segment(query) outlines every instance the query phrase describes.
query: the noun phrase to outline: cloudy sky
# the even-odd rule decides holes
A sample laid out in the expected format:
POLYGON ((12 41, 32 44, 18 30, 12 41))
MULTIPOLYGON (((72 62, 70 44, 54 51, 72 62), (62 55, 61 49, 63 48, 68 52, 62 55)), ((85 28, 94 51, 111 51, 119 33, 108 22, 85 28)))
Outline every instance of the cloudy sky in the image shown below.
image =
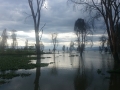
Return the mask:
MULTIPOLYGON (((45 5, 47 8, 47 9, 43 7, 41 13, 41 20, 40 27, 42 27, 46 22, 46 27, 45 25, 43 35, 42 37, 42 41, 46 48, 50 48, 52 46, 51 41, 51 34, 54 33, 58 33, 59 48, 64 45, 69 46, 70 42, 70 41, 74 41, 76 39, 76 35, 74 33, 73 29, 75 21, 79 18, 81 18, 85 19, 87 16, 87 14, 80 11, 82 7, 83 6, 79 6, 79 8, 75 9, 73 8, 73 4, 69 3, 67 3, 67 0, 46 0, 45 5)), ((9 46, 11 42, 11 36, 10 38, 11 32, 12 30, 16 30, 18 45, 20 46, 24 46, 27 38, 29 45, 33 45, 35 42, 35 38, 33 22, 32 17, 25 19, 27 16, 31 15, 30 9, 28 4, 28 0, 0 0, 0 35, 1 35, 3 30, 6 29, 9 37, 8 40, 9 46)), ((99 44, 98 39, 102 32, 99 30, 98 30, 94 32, 93 41, 94 39, 94 46, 96 46, 99 44)), ((100 26, 98 22, 99 28, 100 26)))

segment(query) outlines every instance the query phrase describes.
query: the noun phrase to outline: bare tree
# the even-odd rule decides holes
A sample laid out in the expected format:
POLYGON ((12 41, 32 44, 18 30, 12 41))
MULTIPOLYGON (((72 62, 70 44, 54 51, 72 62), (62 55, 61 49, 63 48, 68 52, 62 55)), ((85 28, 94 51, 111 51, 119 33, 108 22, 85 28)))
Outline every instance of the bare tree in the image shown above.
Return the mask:
POLYGON ((12 30, 12 36, 11 34, 12 41, 12 45, 11 43, 12 49, 14 49, 18 46, 17 45, 16 33, 15 34, 16 30, 12 30))
POLYGON ((63 45, 62 50, 64 54, 65 52, 65 45, 63 45))
POLYGON ((70 43, 70 47, 69 50, 71 54, 74 49, 75 51, 74 43, 72 40, 70 43))
POLYGON ((25 45, 25 49, 28 50, 28 40, 26 38, 25 45))
MULTIPOLYGON (((43 29, 39 29, 39 26, 40 26, 40 19, 41 19, 41 10, 43 5, 44 5, 45 0, 28 0, 29 6, 31 10, 32 16, 33 17, 33 21, 34 21, 34 30, 35 30, 36 44, 35 45, 36 46, 36 52, 37 52, 37 59, 39 59, 40 58, 40 44, 39 43, 40 42, 40 39, 41 37, 39 37, 39 32, 41 31, 42 33, 43 29), (36 8, 34 8, 33 2, 36 1, 36 5, 38 6, 36 8), (35 10, 35 9, 37 9, 35 10)), ((44 26, 45 26, 45 25, 44 26)))
POLYGON ((40 49, 42 53, 44 49, 44 45, 41 41, 40 44, 40 49))
POLYGON ((120 58, 119 58, 117 49, 118 47, 117 48, 118 44, 117 46, 118 42, 118 36, 116 34, 117 30, 118 32, 120 17, 120 0, 67 0, 70 1, 77 5, 83 5, 87 7, 84 7, 86 11, 89 11, 89 14, 93 14, 94 11, 94 16, 91 17, 93 18, 97 18, 102 17, 104 20, 106 27, 106 29, 107 31, 110 44, 110 47, 115 61, 120 61, 120 58), (116 25, 116 29, 115 27, 116 25))
POLYGON ((107 36, 106 38, 103 34, 99 39, 101 45, 100 49, 101 47, 101 53, 103 51, 105 47, 105 43, 107 43, 107 36))
POLYGON ((53 49, 54 55, 58 44, 57 36, 59 35, 56 33, 52 33, 52 37, 53 49))
POLYGON ((1 51, 4 51, 7 45, 7 37, 8 39, 7 31, 8 30, 4 29, 1 36, 1 41, 0 45, 1 51))

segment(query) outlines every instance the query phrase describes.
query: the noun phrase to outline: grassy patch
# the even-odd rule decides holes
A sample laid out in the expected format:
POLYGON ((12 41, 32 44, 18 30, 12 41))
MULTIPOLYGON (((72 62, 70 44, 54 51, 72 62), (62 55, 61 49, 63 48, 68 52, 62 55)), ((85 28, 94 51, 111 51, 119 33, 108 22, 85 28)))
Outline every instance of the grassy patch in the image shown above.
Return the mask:
POLYGON ((32 75, 28 73, 14 73, 8 72, 10 73, 6 72, 8 73, 2 73, 3 70, 3 72, 7 70, 11 70, 26 69, 32 69, 37 67, 41 67, 48 66, 48 63, 33 64, 29 62, 31 62, 31 60, 36 60, 36 57, 27 57, 27 54, 26 56, 24 55, 2 55, 4 56, 0 56, 0 72, 1 70, 0 77, 0 85, 9 82, 5 80, 7 79, 11 79, 15 77, 21 76, 22 77, 26 77, 32 75))
POLYGON ((36 57, 32 57, 22 56, 10 56, 6 55, 8 56, 0 56, 0 69, 1 71, 8 70, 12 70, 25 69, 32 69, 36 67, 39 67, 48 66, 48 63, 33 64, 27 64, 30 63, 30 60, 35 59, 36 59, 36 57))

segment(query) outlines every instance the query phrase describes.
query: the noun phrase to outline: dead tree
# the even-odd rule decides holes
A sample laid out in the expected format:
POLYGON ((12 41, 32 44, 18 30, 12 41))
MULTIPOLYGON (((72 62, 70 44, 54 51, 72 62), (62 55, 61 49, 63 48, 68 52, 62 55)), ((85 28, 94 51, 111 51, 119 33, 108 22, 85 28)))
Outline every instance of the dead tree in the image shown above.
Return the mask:
POLYGON ((100 49, 101 47, 101 53, 105 48, 105 43, 107 43, 107 37, 105 37, 104 35, 100 37, 99 40, 101 45, 100 49))
POLYGON ((40 49, 42 53, 44 49, 44 45, 41 40, 40 45, 40 49))
POLYGON ((53 50, 54 55, 58 44, 57 35, 59 34, 55 33, 52 33, 52 37, 53 49, 53 50))
POLYGON ((64 54, 65 52, 65 45, 63 45, 62 50, 64 54))
POLYGON ((76 5, 84 5, 85 10, 89 12, 89 17, 91 13, 92 15, 94 11, 94 16, 93 14, 91 18, 97 18, 97 19, 101 17, 104 19, 104 23, 105 23, 108 36, 111 50, 112 54, 114 58, 115 63, 116 61, 119 62, 120 60, 117 49, 118 49, 118 38, 116 33, 117 33, 119 27, 120 17, 120 0, 67 0, 73 2, 75 6, 76 5), (115 27, 116 25, 116 29, 115 27))
POLYGON ((28 50, 28 40, 26 38, 25 45, 25 49, 28 50))
POLYGON ((11 34, 12 41, 12 45, 11 43, 12 49, 15 49, 17 47, 17 43, 16 34, 15 35, 16 30, 12 30, 12 36, 11 34))
POLYGON ((28 0, 29 5, 32 15, 31 16, 33 17, 34 25, 35 34, 36 42, 35 46, 36 46, 37 59, 40 59, 40 43, 39 45, 40 39, 39 32, 44 31, 43 30, 42 28, 41 31, 40 31, 39 26, 40 26, 41 12, 42 7, 44 4, 45 0, 28 0), (37 4, 36 9, 36 11, 33 4, 34 1, 36 1, 36 6, 37 4))
POLYGON ((8 30, 4 29, 1 36, 1 40, 0 47, 2 52, 4 52, 5 49, 7 45, 7 37, 8 39, 7 31, 8 30))
POLYGON ((70 49, 69 47, 70 55, 74 49, 75 51, 74 42, 72 40, 70 43, 70 49))

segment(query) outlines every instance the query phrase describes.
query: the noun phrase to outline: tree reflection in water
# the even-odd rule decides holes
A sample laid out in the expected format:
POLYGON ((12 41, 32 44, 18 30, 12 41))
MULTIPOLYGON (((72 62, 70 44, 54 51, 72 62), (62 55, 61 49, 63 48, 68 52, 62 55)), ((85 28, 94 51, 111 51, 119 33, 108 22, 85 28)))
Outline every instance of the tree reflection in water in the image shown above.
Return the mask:
POLYGON ((85 67, 85 63, 84 62, 83 57, 80 57, 79 55, 79 62, 77 63, 79 63, 76 76, 75 75, 74 82, 74 86, 75 90, 86 90, 92 81, 92 75, 93 77, 92 72, 92 68, 90 72, 90 74, 88 71, 89 75, 88 77, 87 72, 87 71, 85 67), (89 78, 90 78, 90 79, 89 80, 89 78))
MULTIPOLYGON (((41 73, 41 69, 42 68, 38 67, 36 69, 36 76, 34 82, 35 85, 34 90, 40 90, 39 83, 39 81, 41 73)), ((41 62, 41 60, 39 59, 37 59, 36 64, 40 64, 41 62)))
POLYGON ((51 74, 56 75, 57 75, 58 72, 57 71, 56 63, 55 56, 55 52, 53 55, 53 59, 54 61, 53 66, 51 72, 51 74))
POLYGON ((71 51, 69 54, 70 58, 70 62, 73 69, 73 63, 74 57, 72 57, 71 51))
MULTIPOLYGON (((120 74, 118 74, 112 73, 110 77, 109 90, 120 90, 120 74)), ((116 69, 120 68, 120 64, 115 64, 114 67, 113 71, 114 70, 116 70, 116 69)))

